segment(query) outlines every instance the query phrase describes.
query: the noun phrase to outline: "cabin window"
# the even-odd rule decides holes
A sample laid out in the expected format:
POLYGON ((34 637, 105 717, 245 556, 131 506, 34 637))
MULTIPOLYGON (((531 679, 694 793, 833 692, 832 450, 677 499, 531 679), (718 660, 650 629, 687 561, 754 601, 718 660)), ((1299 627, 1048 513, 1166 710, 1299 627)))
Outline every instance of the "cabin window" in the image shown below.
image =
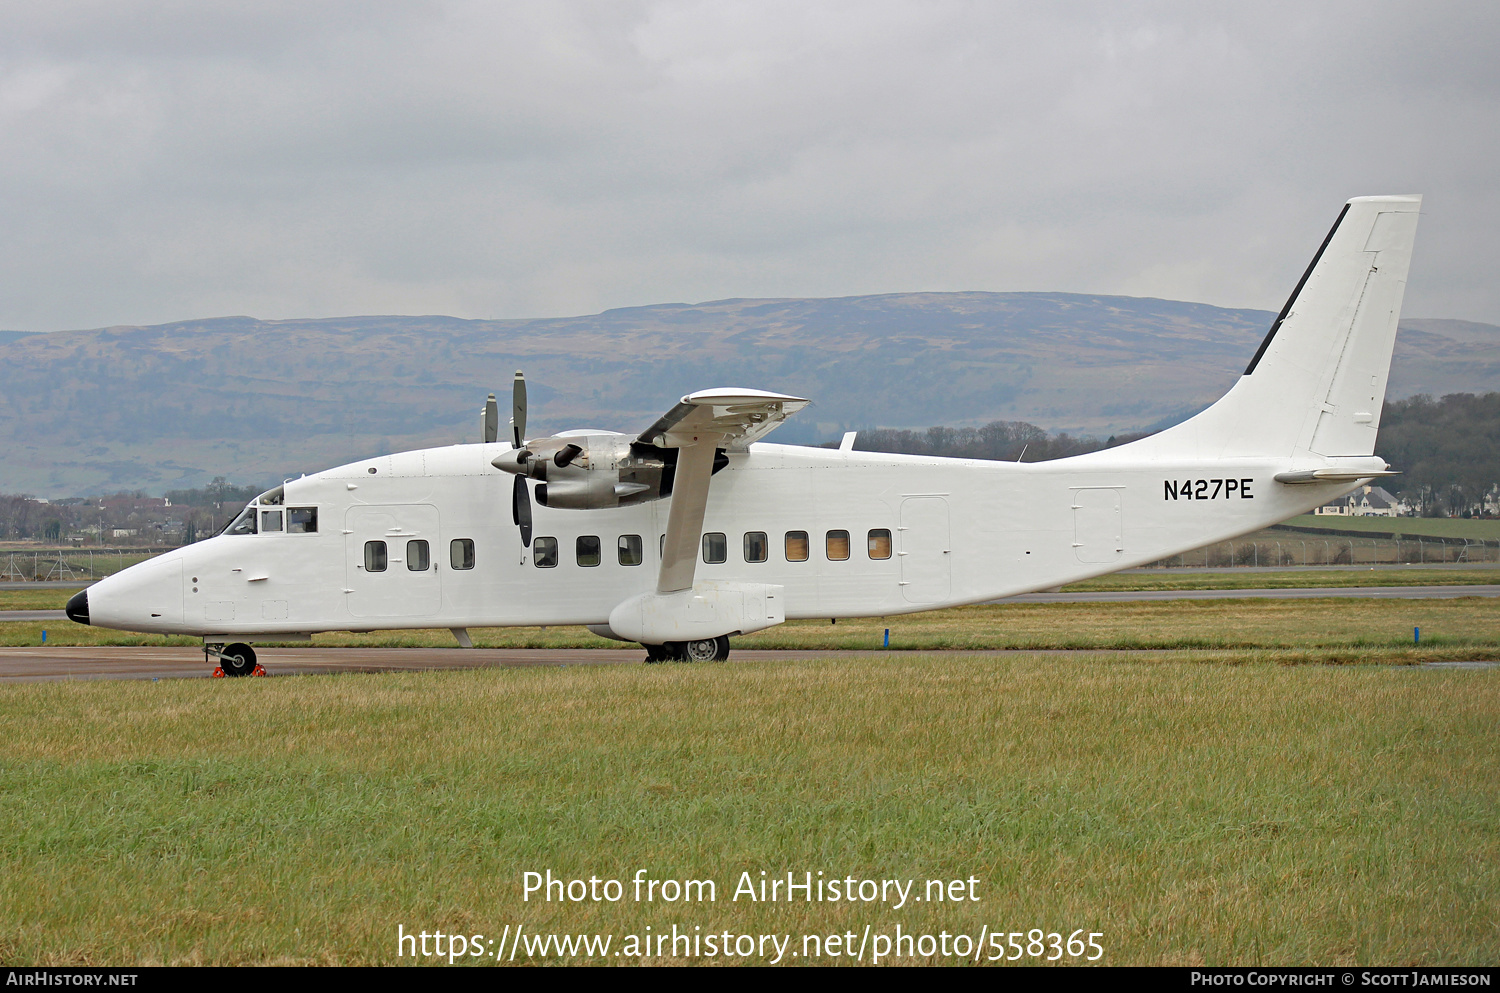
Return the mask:
POLYGON ((800 562, 807 561, 809 557, 809 537, 806 531, 791 531, 785 533, 785 557, 788 562, 800 562))
POLYGON ((430 567, 430 554, 429 543, 425 540, 416 539, 408 541, 406 545, 406 565, 409 571, 427 571, 430 567))
POLYGON ((891 531, 887 529, 873 529, 868 532, 867 541, 868 558, 875 560, 890 559, 892 552, 892 544, 891 531))
POLYGON ((260 515, 260 530, 263 533, 283 531, 283 512, 279 510, 273 511, 261 510, 260 515))
POLYGON ((367 541, 364 546, 364 567, 366 572, 384 572, 387 568, 387 547, 385 541, 367 541))
POLYGON ((767 561, 769 544, 768 535, 764 532, 749 532, 744 534, 743 543, 743 550, 744 558, 747 563, 759 563, 767 561))
POLYGON ((541 568, 552 568, 558 565, 558 545, 556 537, 537 537, 533 543, 533 560, 536 567, 541 568))
POLYGON ((577 564, 583 567, 595 567, 600 565, 602 559, 601 550, 601 542, 599 536, 581 536, 576 539, 575 552, 577 564))
POLYGON ((621 566, 640 566, 643 561, 643 544, 641 535, 623 535, 618 538, 617 547, 618 561, 621 566))
POLYGON ((470 570, 474 568, 475 560, 475 545, 473 539, 461 538, 450 541, 450 567, 455 570, 470 570))
POLYGON ((827 559, 831 561, 841 561, 848 560, 850 556, 850 536, 847 530, 833 530, 826 533, 825 548, 827 559))
POLYGON ((287 512, 287 532, 292 533, 314 533, 318 532, 317 508, 289 508, 287 512))
POLYGON ((243 535, 256 533, 256 509, 252 506, 247 506, 221 533, 228 535, 243 535))
POLYGON ((727 536, 723 533, 714 532, 704 534, 702 540, 702 547, 703 561, 708 564, 721 564, 727 560, 727 536))

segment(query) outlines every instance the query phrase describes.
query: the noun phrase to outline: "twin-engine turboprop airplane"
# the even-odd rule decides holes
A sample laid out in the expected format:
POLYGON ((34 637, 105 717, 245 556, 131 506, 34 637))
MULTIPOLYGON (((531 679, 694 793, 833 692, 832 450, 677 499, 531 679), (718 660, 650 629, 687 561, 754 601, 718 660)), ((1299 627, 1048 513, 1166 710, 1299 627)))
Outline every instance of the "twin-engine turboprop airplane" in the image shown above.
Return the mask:
POLYGON ((795 618, 880 616, 974 603, 1047 588, 1141 564, 1256 530, 1318 506, 1390 468, 1373 453, 1421 198, 1387 195, 1349 200, 1240 380, 1213 407, 1174 427, 1132 444, 1045 463, 1007 463, 858 452, 766 444, 759 440, 809 401, 745 388, 690 393, 638 436, 585 430, 526 440, 524 381, 516 374, 511 438, 501 441, 495 397, 485 406, 483 442, 376 457, 291 480, 258 497, 218 536, 159 556, 100 581, 67 604, 72 620, 111 628, 200 636, 226 675, 256 670, 251 642, 306 640, 316 631, 447 627, 466 648, 470 626, 585 625, 602 636, 644 644, 649 661, 725 659, 731 638, 795 618))

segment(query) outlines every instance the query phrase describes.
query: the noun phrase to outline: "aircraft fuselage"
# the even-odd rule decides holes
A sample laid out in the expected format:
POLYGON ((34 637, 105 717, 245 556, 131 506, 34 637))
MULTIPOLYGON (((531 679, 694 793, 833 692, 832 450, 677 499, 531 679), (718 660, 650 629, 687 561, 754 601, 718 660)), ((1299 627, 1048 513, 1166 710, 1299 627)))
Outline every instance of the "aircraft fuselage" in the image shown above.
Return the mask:
MULTIPOLYGON (((1273 480, 1292 460, 1268 458, 1112 465, 1107 452, 1042 463, 1003 463, 755 444, 715 476, 706 511, 697 578, 782 585, 786 618, 881 616, 987 601, 1108 573, 1251 532, 1312 508, 1349 489, 1349 482, 1290 486, 1273 480)), ((670 499, 618 509, 578 511, 536 507, 532 549, 524 548, 507 513, 510 479, 490 464, 508 445, 447 446, 360 461, 286 482, 280 504, 256 509, 279 515, 279 531, 221 535, 171 552, 90 587, 91 624, 139 631, 239 638, 339 630, 547 625, 604 625, 617 603, 654 588, 670 499), (297 511, 316 518, 316 531, 289 531, 297 511)))

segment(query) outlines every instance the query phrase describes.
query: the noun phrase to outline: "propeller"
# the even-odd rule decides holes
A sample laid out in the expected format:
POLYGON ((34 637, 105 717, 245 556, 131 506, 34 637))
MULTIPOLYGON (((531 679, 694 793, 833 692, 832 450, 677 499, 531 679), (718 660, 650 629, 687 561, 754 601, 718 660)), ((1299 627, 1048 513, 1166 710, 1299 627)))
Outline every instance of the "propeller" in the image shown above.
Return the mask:
POLYGON ((483 408, 482 427, 482 443, 494 443, 498 438, 498 405, 495 393, 490 393, 483 408))
POLYGON ((522 370, 517 370, 514 377, 512 405, 513 409, 511 422, 512 430, 512 447, 518 449, 522 447, 522 443, 525 436, 527 409, 527 394, 524 376, 522 370))
MULTIPOLYGON (((522 448, 526 425, 527 401, 526 387, 523 372, 517 369, 513 382, 511 437, 514 458, 518 465, 524 467, 531 454, 522 448)), ((532 536, 532 508, 524 470, 515 475, 512 497, 513 522, 519 527, 523 547, 529 548, 532 536)), ((492 393, 487 408, 487 414, 495 399, 492 393)))
POLYGON ((525 477, 517 474, 514 478, 512 505, 514 523, 519 527, 523 546, 529 548, 532 535, 532 509, 525 477))

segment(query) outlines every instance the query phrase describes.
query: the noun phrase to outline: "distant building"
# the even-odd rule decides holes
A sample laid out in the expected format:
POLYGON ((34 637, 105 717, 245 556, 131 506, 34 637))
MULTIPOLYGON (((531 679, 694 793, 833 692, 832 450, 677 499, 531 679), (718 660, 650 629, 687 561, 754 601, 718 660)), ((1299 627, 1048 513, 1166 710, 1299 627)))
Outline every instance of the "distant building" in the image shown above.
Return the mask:
POLYGON ((1323 505, 1315 510, 1316 515, 1371 516, 1393 517, 1398 516, 1400 504, 1397 498, 1378 485, 1364 485, 1349 495, 1323 505))
POLYGON ((139 534, 139 529, 131 528, 114 528, 112 534, 114 538, 134 537, 139 534))

